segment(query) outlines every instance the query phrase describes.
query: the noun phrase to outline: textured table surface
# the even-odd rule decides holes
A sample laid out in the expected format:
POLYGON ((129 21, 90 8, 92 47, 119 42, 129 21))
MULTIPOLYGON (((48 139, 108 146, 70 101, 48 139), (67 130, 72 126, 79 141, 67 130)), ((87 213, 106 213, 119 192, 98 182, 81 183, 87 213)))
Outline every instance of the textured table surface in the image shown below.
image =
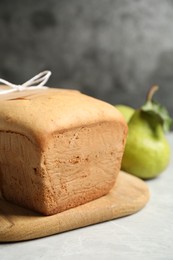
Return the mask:
MULTIPOLYGON (((40 239, 24 242, 0 244, 0 259, 5 260, 20 259, 25 260, 46 259, 73 259, 77 260, 82 259, 86 260, 105 259, 111 260, 116 259, 151 259, 153 260, 158 259, 173 260, 173 154, 170 165, 161 176, 156 179, 148 181, 147 182, 150 189, 151 199, 145 208, 136 214, 123 218, 107 222, 60 234, 40 239)), ((168 135, 168 138, 173 150, 173 133, 168 135)))

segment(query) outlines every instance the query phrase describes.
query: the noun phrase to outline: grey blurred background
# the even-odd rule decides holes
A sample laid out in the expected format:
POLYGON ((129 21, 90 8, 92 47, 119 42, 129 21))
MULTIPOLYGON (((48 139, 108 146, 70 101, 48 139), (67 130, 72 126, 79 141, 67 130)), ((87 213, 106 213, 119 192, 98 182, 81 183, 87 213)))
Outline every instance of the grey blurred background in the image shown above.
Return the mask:
POLYGON ((157 84, 161 87, 155 98, 167 107, 172 116, 173 114, 173 104, 172 100, 173 92, 173 0, 73 0, 0 0, 0 77, 17 84, 22 83, 41 71, 47 69, 51 70, 53 74, 49 81, 48 85, 53 87, 66 88, 74 88, 92 96, 114 104, 121 103, 135 107, 141 106, 145 99, 146 93, 151 85, 157 84))

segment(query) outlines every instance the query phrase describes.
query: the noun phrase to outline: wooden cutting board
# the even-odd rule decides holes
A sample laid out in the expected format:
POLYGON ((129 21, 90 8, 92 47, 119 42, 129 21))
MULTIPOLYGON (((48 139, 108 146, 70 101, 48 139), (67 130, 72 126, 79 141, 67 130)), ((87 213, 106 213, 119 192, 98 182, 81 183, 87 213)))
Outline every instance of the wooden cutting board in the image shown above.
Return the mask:
POLYGON ((149 191, 145 182, 131 175, 121 172, 120 173, 115 185, 109 194, 86 204, 63 212, 52 216, 42 216, 31 211, 17 206, 2 200, 0 200, 0 242, 19 241, 43 237, 78 228, 105 221, 114 219, 132 214, 138 211, 144 207, 148 201, 149 197, 149 191))

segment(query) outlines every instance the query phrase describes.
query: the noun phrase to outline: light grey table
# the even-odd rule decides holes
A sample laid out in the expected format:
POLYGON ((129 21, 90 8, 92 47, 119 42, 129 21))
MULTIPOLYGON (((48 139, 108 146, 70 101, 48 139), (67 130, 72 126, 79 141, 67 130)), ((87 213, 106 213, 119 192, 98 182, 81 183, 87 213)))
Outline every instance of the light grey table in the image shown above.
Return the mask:
MULTIPOLYGON (((79 229, 45 238, 24 242, 0 244, 0 260, 13 260, 17 259, 26 260, 33 260, 42 259, 49 260, 54 259, 71 260, 77 260, 81 259, 92 260, 102 259, 109 260, 134 259, 132 260, 141 259, 153 260, 158 259, 173 260, 173 154, 172 156, 171 163, 162 175, 156 179, 148 181, 147 182, 150 189, 151 199, 145 208, 139 212, 133 215, 119 219, 79 229)), ((168 135, 168 139, 173 149, 173 133, 168 135)))

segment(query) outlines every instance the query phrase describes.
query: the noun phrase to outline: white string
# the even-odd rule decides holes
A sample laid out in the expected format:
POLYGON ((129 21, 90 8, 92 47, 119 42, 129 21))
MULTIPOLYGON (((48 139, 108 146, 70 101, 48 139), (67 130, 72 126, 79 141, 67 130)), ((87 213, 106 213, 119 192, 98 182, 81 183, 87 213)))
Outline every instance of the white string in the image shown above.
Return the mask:
POLYGON ((48 80, 51 75, 51 71, 43 71, 21 85, 17 85, 9 82, 5 80, 0 78, 0 83, 2 83, 10 87, 12 89, 0 89, 0 95, 4 94, 8 94, 9 93, 21 91, 31 89, 37 89, 48 88, 44 86, 48 80))

